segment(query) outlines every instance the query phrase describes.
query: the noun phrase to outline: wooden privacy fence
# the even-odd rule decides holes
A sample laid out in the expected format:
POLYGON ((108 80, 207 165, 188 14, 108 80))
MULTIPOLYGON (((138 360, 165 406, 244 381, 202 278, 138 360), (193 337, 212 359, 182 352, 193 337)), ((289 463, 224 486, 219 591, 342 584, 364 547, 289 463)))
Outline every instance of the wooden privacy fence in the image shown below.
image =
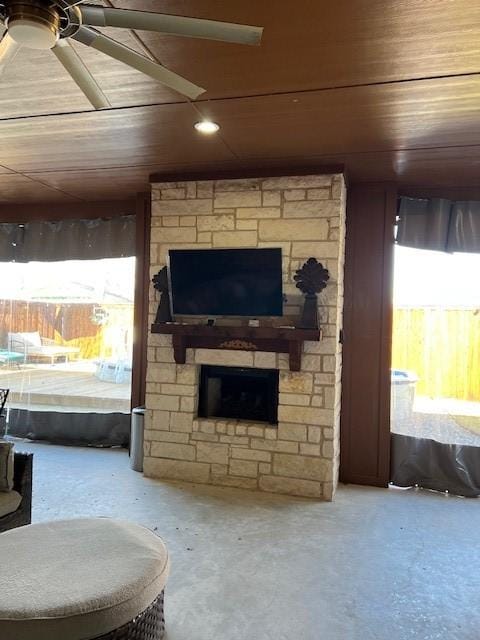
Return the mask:
POLYGON ((469 401, 480 401, 480 308, 406 308, 394 308, 392 356, 392 367, 396 369, 407 369, 418 375, 417 394, 437 398, 453 398, 469 401))
POLYGON ((90 303, 64 303, 30 302, 19 300, 0 300, 0 349, 7 349, 9 332, 31 332, 38 331, 41 337, 52 339, 59 344, 80 348, 80 357, 87 359, 112 356, 116 345, 111 344, 117 336, 126 342, 122 345, 118 345, 118 350, 128 350, 131 345, 127 344, 131 338, 133 319, 133 305, 123 304, 107 304, 97 305, 90 303), (95 322, 95 311, 100 308, 106 313, 106 322, 101 325, 95 322), (122 330, 115 333, 117 328, 122 330))

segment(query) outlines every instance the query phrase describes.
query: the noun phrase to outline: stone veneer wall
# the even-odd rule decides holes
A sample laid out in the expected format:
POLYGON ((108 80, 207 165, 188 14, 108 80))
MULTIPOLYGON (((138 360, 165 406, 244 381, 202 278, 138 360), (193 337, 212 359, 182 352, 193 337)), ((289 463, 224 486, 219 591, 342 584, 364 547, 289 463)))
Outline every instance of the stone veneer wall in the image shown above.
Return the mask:
MULTIPOLYGON (((319 312, 323 335, 321 342, 305 342, 301 372, 289 372, 287 354, 222 350, 188 349, 186 365, 174 364, 171 336, 149 334, 144 471, 147 476, 237 487, 328 499, 332 499, 338 476, 341 360, 341 349, 338 338, 342 323, 345 216, 345 191, 343 175, 313 175, 308 176, 152 184, 151 275, 165 265, 167 251, 172 248, 282 247, 284 288, 287 298, 283 318, 276 323, 287 324, 300 314, 301 296, 293 283, 294 271, 313 255, 330 270, 331 280, 319 299, 319 312), (200 419, 196 416, 200 364, 280 369, 278 426, 217 419, 200 419)), ((158 300, 152 288, 150 295, 150 321, 153 322, 158 300)))

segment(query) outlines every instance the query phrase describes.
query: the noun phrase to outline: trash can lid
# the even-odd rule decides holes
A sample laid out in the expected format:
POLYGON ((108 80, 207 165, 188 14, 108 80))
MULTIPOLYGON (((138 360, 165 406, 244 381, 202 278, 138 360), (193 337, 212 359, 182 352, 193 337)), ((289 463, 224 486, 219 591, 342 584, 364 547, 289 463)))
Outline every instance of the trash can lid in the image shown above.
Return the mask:
POLYGON ((142 416, 145 412, 145 406, 140 406, 132 409, 132 413, 137 414, 141 414, 142 416))
POLYGON ((418 381, 418 376, 414 373, 410 371, 406 370, 392 369, 391 372, 391 384, 405 384, 414 383, 418 381))

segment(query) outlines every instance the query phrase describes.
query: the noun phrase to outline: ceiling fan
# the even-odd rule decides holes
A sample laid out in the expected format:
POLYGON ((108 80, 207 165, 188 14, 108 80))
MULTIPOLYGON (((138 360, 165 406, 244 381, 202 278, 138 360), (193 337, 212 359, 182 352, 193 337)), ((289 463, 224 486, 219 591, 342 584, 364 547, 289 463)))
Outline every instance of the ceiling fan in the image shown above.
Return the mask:
POLYGON ((33 49, 51 49, 63 66, 96 109, 110 107, 109 101, 69 41, 71 39, 93 48, 149 76, 190 99, 194 99, 201 95, 205 90, 160 64, 103 34, 93 27, 112 27, 159 32, 165 34, 249 45, 260 45, 263 29, 259 27, 134 10, 112 8, 85 3, 81 0, 0 0, 0 22, 6 29, 0 44, 0 74, 13 59, 21 47, 33 49))

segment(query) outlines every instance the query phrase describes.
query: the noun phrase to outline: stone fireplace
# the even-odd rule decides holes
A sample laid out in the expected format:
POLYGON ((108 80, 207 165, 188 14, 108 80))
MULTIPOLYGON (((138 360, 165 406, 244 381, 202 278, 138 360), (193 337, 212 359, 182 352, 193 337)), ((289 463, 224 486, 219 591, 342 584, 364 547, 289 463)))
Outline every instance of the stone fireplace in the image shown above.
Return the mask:
MULTIPOLYGON (((319 295, 319 314, 322 336, 320 342, 303 342, 300 371, 290 371, 288 354, 253 350, 188 348, 185 364, 176 364, 171 335, 150 334, 148 354, 144 472, 147 476, 221 485, 327 499, 332 500, 338 477, 341 358, 340 331, 342 326, 345 213, 345 191, 343 175, 311 175, 302 176, 152 184, 151 276, 165 266, 168 250, 186 248, 249 248, 278 247, 282 248, 284 304, 283 317, 261 320, 269 326, 294 325, 301 313, 302 297, 293 280, 294 272, 310 257, 316 257, 330 272, 329 286, 319 295)), ((157 293, 151 289, 150 319, 153 323, 158 300, 157 293)), ((217 325, 242 325, 247 319, 219 318, 217 325)), ((187 323, 206 323, 207 318, 176 318, 187 323)))

